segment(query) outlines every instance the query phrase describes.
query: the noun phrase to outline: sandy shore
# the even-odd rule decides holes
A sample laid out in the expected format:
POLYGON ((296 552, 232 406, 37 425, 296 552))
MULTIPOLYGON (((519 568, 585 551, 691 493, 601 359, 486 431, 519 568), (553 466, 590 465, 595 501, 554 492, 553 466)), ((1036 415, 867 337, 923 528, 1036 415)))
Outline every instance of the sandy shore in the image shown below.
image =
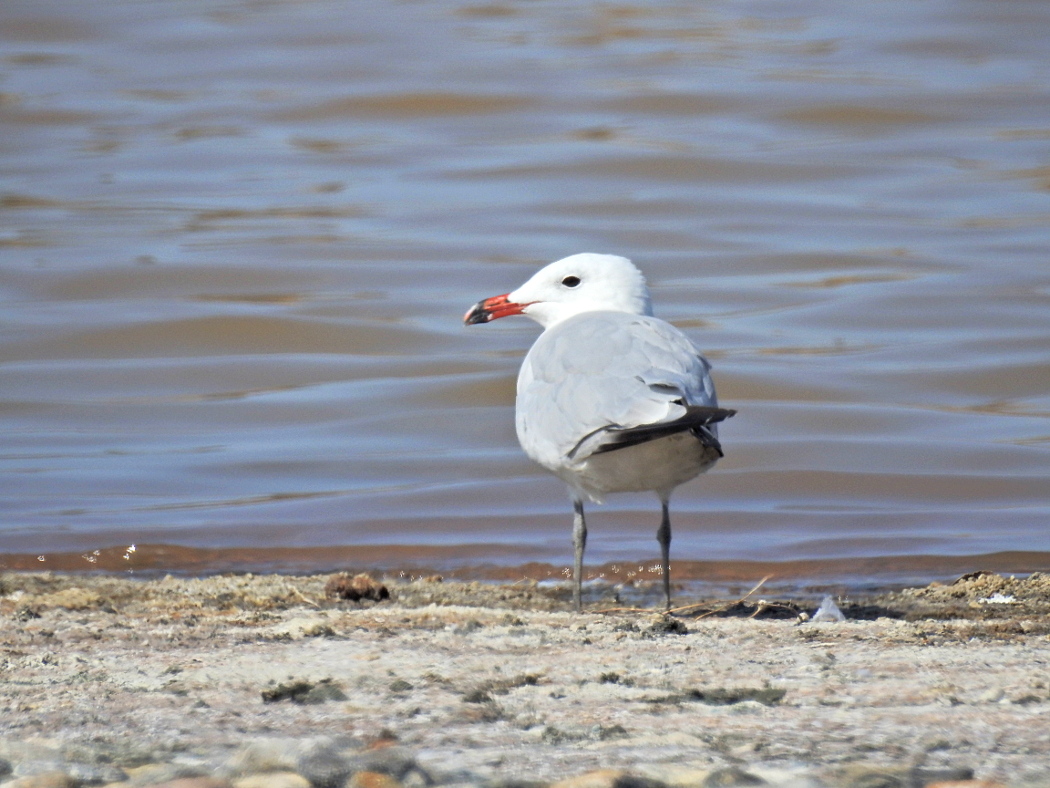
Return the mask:
POLYGON ((385 775, 385 787, 437 784, 522 786, 567 780, 585 786, 816 785, 874 788, 964 781, 964 785, 1050 786, 1050 578, 1041 574, 1019 580, 985 573, 940 585, 839 602, 849 620, 822 624, 798 619, 798 600, 704 600, 675 619, 619 607, 613 587, 592 589, 591 612, 571 614, 567 589, 523 584, 504 586, 422 580, 402 583, 384 580, 392 599, 355 602, 326 596, 324 576, 234 576, 140 580, 115 577, 11 573, 1 576, 0 783, 17 788, 125 783, 140 786, 208 775, 240 788, 269 788, 250 780, 266 774, 273 787, 364 785, 367 773, 385 775))

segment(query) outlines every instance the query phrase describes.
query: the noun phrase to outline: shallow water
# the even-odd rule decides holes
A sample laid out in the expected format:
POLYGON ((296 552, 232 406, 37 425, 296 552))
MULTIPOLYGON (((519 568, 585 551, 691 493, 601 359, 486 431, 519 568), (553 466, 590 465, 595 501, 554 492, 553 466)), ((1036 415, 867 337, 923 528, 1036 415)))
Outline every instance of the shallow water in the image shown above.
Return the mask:
MULTIPOLYGON (((737 566, 745 578, 770 564, 858 580, 888 571, 931 577, 993 564, 1016 571, 1050 568, 1050 4, 1028 2, 732 3, 418 2, 6 0, 0 12, 0 565, 158 569, 326 568, 336 563, 526 574, 533 561, 555 573, 570 559, 570 507, 562 485, 524 458, 513 435, 513 377, 538 328, 520 319, 465 330, 460 316, 478 298, 511 290, 545 262, 582 250, 631 256, 649 276, 657 313, 682 327, 711 358, 722 403, 740 411, 722 430, 726 460, 674 496, 676 578, 737 566)), ((653 561, 658 507, 649 496, 622 496, 591 512, 591 565, 653 561)))

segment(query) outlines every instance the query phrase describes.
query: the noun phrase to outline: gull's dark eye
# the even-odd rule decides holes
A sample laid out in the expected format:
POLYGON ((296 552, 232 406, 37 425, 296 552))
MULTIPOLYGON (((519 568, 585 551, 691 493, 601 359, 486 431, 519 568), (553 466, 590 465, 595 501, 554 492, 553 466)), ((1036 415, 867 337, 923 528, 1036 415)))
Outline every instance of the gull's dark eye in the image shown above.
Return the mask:
POLYGON ((570 288, 574 288, 578 286, 581 282, 580 278, 576 276, 571 275, 566 277, 562 281, 563 285, 570 288))

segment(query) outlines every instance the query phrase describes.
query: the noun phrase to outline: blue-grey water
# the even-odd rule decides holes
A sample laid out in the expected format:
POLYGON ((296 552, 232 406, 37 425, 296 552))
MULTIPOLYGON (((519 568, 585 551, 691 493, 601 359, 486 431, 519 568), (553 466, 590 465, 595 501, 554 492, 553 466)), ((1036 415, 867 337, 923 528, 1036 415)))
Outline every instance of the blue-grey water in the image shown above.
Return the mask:
MULTIPOLYGON (((1050 3, 1020 0, 853 3, 802 2, 336 2, 332 0, 4 0, 0 19, 0 565, 72 568, 321 568, 341 562, 381 566, 560 568, 569 560, 571 510, 562 485, 523 457, 513 433, 513 389, 518 363, 539 330, 523 318, 466 330, 460 316, 478 298, 511 290, 545 262, 582 250, 626 254, 648 274, 658 314, 683 328, 710 357, 722 402, 740 413, 722 429, 726 460, 674 496, 675 565, 709 571, 743 562, 815 562, 829 577, 906 570, 920 577, 996 564, 1019 570, 1050 567, 1050 3)), ((592 514, 588 562, 652 562, 659 507, 650 496, 620 496, 592 514)))

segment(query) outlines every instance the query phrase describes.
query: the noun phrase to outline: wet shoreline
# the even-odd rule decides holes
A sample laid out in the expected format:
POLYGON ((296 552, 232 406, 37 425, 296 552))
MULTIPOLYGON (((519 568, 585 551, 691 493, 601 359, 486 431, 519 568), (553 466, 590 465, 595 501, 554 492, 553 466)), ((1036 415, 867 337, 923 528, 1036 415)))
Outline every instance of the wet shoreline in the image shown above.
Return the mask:
MULTIPOLYGON (((439 575, 451 581, 505 583, 525 582, 556 583, 568 577, 569 562, 532 561, 501 546, 454 546, 384 545, 304 547, 249 547, 211 548, 166 544, 140 544, 78 551, 35 553, 0 552, 0 572, 53 572, 146 579, 157 579, 169 574, 185 577, 231 574, 321 574, 338 571, 378 573, 402 580, 439 575)), ((977 555, 892 555, 770 561, 746 560, 672 561, 672 581, 680 595, 732 594, 765 578, 763 585, 768 590, 806 598, 827 593, 875 593, 935 582, 945 582, 970 572, 987 571, 1020 576, 1050 569, 1050 553, 1014 550, 977 555)), ((659 568, 653 555, 637 559, 587 564, 584 579, 597 587, 627 585, 641 589, 659 582, 659 568)))

